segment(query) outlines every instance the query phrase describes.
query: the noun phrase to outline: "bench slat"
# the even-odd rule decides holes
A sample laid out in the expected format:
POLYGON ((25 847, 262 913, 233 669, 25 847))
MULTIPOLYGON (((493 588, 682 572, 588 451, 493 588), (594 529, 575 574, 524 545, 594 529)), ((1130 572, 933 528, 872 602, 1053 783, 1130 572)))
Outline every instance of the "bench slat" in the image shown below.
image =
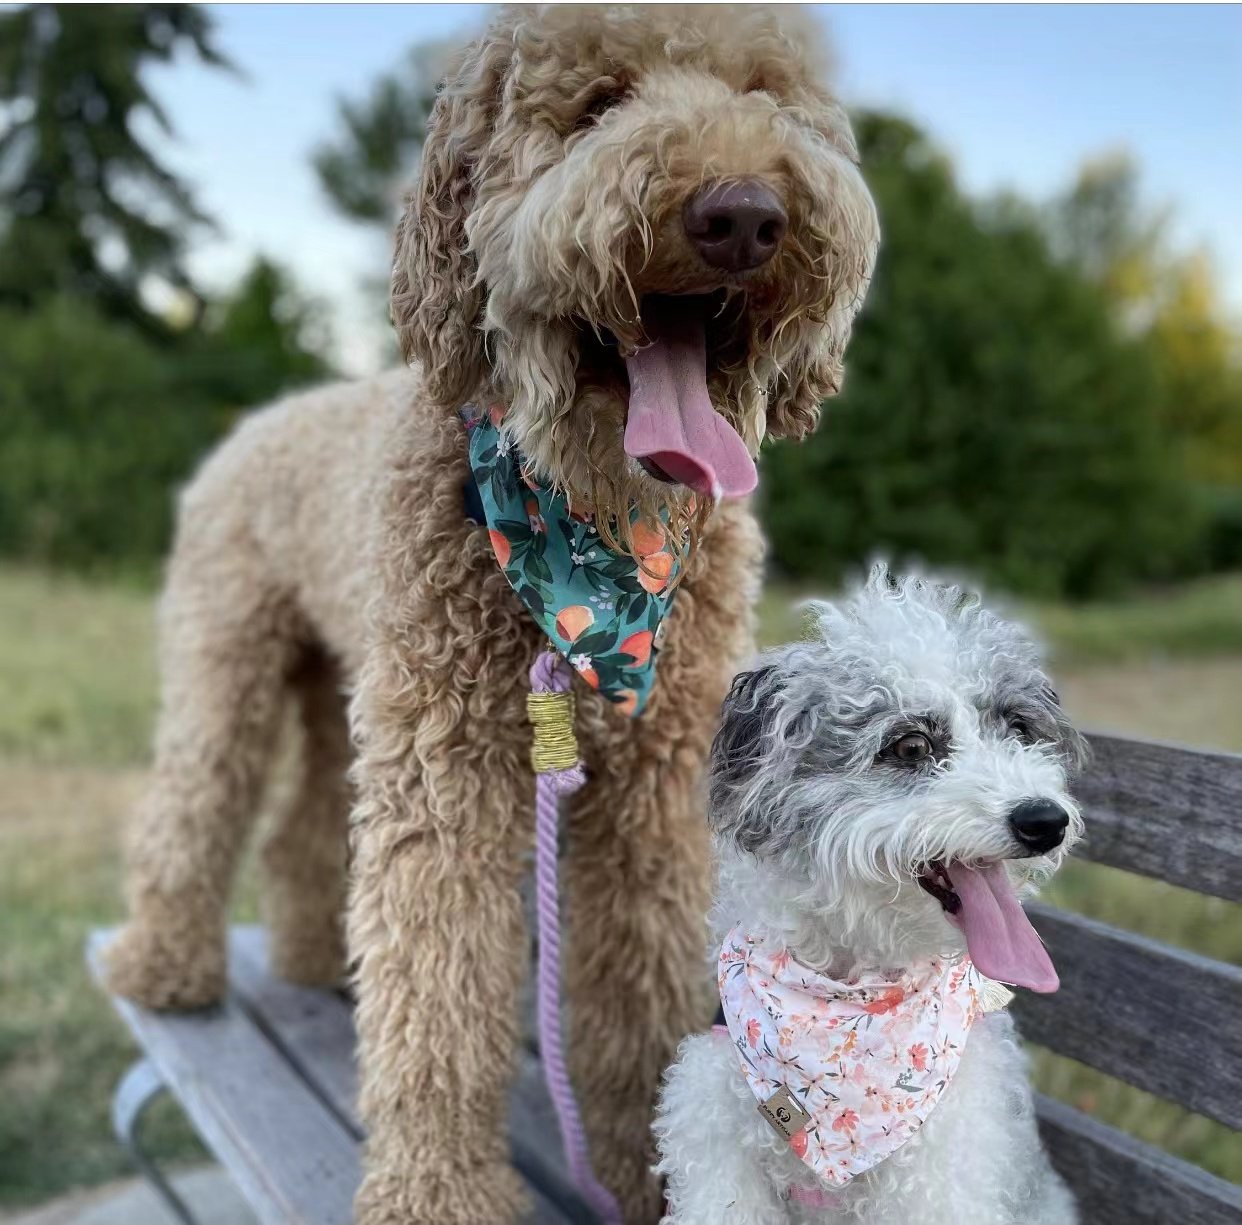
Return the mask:
POLYGON ((1061 990, 1050 996, 1021 991, 1012 1005, 1023 1037, 1237 1129, 1242 1122, 1242 970, 1038 903, 1026 907, 1061 977, 1061 990))
POLYGON ((1035 1095, 1041 1135, 1053 1163, 1076 1196, 1083 1225, 1171 1225, 1176 1222, 1197 1225, 1236 1225, 1242 1218, 1242 1189, 1043 1095, 1035 1095))
MULTIPOLYGON (((260 1027, 275 1037, 283 1052, 358 1139, 365 1133, 356 1111, 355 1032, 350 1004, 338 993, 300 987, 269 975, 265 933, 260 927, 235 927, 231 934, 231 982, 239 1001, 260 1027)), ((556 1120, 534 1057, 527 1050, 520 1060, 510 1104, 510 1140, 513 1163, 529 1184, 535 1201, 531 1222, 540 1225, 570 1225, 575 1221, 591 1222, 595 1219, 567 1178, 556 1120)))
MULTIPOLYGON (((213 1008, 173 1016, 151 1013, 115 996, 112 1003, 183 1106, 202 1139, 233 1176, 244 1198, 263 1222, 275 1225, 351 1225, 353 1194, 360 1178, 358 1143, 274 1049, 268 1039, 233 999, 213 1008)), ((89 963, 97 978, 101 975, 101 952, 111 933, 95 932, 88 943, 89 963)))
POLYGON ((1152 742, 1101 735, 1091 735, 1092 763, 1075 788, 1084 810, 1086 833, 1078 852, 1089 859, 1235 902, 1242 901, 1242 756, 1188 749, 1152 742))

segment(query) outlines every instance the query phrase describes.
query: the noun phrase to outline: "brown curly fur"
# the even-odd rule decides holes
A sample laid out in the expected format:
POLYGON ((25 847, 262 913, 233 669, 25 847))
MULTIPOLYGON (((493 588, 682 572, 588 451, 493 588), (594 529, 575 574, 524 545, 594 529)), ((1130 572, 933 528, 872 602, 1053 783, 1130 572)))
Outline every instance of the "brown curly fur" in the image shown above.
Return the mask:
POLYGON ((593 9, 502 9, 454 70, 435 108, 418 181, 399 229, 391 304, 403 351, 417 369, 298 396, 250 417, 208 462, 184 496, 161 609, 162 704, 153 781, 134 823, 128 887, 132 919, 109 953, 112 987, 153 1007, 191 1007, 223 991, 226 908, 233 868, 268 768, 285 697, 295 699, 305 733, 300 775, 264 851, 274 964, 294 980, 325 983, 340 974, 347 760, 343 691, 351 691, 355 750, 347 945, 356 968, 362 1112, 369 1129, 367 1172, 356 1207, 363 1225, 497 1225, 521 1213, 524 1193, 506 1158, 505 1104, 517 1037, 516 999, 529 957, 519 889, 534 835, 524 690, 541 636, 496 566, 484 531, 465 521, 461 492, 468 473, 458 407, 469 400, 509 404, 506 423, 540 475, 601 512, 630 505, 692 525, 694 541, 647 712, 633 722, 588 689, 579 693, 579 733, 591 783, 569 808, 566 877, 572 1064, 597 1168, 635 1223, 659 1214, 647 1125, 658 1078, 680 1037, 710 1019, 710 985, 701 960, 709 876, 701 790, 703 765, 727 682, 750 652, 761 563, 760 535, 745 505, 691 508, 684 492, 649 478, 620 448, 628 388, 619 355, 644 342, 639 306, 646 292, 719 293, 721 313, 709 323, 709 388, 714 402, 756 450, 764 434, 799 435, 814 426, 821 398, 839 387, 843 349, 872 266, 878 231, 845 116, 821 82, 812 30, 796 11, 676 7, 593 9), (790 214, 789 236, 770 265, 734 278, 707 267, 687 244, 678 220, 683 202, 705 181, 756 174, 778 188, 790 214))

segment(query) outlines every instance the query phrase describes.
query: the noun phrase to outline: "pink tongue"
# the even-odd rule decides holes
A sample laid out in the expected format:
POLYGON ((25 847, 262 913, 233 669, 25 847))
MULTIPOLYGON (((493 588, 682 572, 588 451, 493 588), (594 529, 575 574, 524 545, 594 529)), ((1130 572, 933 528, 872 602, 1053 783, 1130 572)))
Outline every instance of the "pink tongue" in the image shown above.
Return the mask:
POLYGON ((980 972, 989 978, 1042 993, 1057 991, 1059 978, 1041 941, 1021 907, 1002 862, 975 869, 959 863, 950 863, 946 870, 955 892, 962 902, 958 914, 948 916, 962 929, 971 959, 980 972))
POLYGON ((626 359, 630 388, 630 402, 624 440, 624 451, 634 459, 649 459, 671 478, 704 495, 720 498, 738 498, 750 493, 758 483, 755 465, 741 437, 711 405, 706 382, 706 348, 704 322, 698 304, 673 299, 644 306, 644 324, 654 343, 626 359))

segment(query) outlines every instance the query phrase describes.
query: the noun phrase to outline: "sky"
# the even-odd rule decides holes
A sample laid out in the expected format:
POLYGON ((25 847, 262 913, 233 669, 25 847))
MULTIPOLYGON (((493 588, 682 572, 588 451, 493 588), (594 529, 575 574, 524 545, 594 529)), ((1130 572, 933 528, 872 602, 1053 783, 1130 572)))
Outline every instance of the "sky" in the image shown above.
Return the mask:
MULTIPOLYGON (((1242 7, 1221 5, 812 5, 828 28, 838 62, 837 89, 847 104, 895 108, 919 122, 952 157, 963 185, 975 194, 1013 188, 1029 198, 1046 198, 1068 184, 1084 159, 1125 148, 1138 158, 1148 201, 1175 209, 1177 242, 1210 250, 1228 306, 1242 316, 1242 7)), ((413 43, 467 36, 486 19, 486 5, 208 5, 217 23, 217 42, 245 74, 241 79, 185 61, 151 70, 150 83, 174 120, 178 139, 160 149, 167 162, 191 181, 198 201, 221 225, 220 236, 195 243, 190 268, 208 288, 224 288, 261 252, 291 267, 301 285, 330 305, 343 369, 364 374, 383 361, 385 305, 364 281, 385 276, 390 253, 385 235, 342 219, 330 206, 310 166, 310 151, 336 131, 336 98, 364 96, 374 76, 399 64, 413 43)))

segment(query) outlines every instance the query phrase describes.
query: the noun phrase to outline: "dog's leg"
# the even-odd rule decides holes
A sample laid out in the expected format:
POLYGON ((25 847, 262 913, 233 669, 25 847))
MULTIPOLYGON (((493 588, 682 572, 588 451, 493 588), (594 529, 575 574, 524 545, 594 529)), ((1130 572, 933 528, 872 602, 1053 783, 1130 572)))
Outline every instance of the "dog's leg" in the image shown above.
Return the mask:
POLYGON ((537 631, 497 567, 485 533, 466 527, 460 494, 466 471, 457 422, 446 421, 414 421, 393 452, 410 456, 392 478, 386 505, 388 547, 381 556, 371 650, 360 674, 352 713, 358 745, 347 947, 356 969, 361 1111, 368 1130, 365 1176, 355 1204, 359 1225, 505 1225, 519 1217, 527 1197, 508 1159, 507 1102, 518 1040, 518 993, 530 959, 519 884, 528 871, 534 821, 526 676, 540 645, 537 631))
POLYGON ((705 915, 710 899, 709 843, 696 778, 701 753, 676 769, 643 755, 618 778, 594 771, 581 804, 575 810, 565 874, 569 891, 565 977, 570 995, 572 1071, 598 1177, 621 1199, 627 1225, 649 1225, 658 1215, 660 1187, 650 1171, 654 1159, 649 1130, 658 1081, 683 1036, 709 1026, 716 1007, 705 959, 705 915))
POLYGON ((302 731, 295 788, 276 809, 261 855, 267 878, 261 900, 270 935, 271 959, 274 970, 291 981, 314 986, 338 983, 344 971, 344 917, 349 801, 347 773, 351 757, 345 703, 339 670, 316 651, 298 670, 292 681, 302 731))
POLYGON ((677 598, 650 705, 637 720, 627 720, 597 702, 580 704, 590 781, 573 803, 565 874, 568 888, 566 973, 573 1035, 572 1070, 598 1175, 621 1198, 628 1223, 651 1222, 659 1210, 659 1186, 652 1174, 651 1117, 659 1079, 683 1036, 709 1025, 716 1007, 713 975, 708 971, 706 914, 711 894, 711 859, 705 816, 704 769, 721 702, 732 674, 751 650, 749 598, 759 578, 758 544, 749 519, 720 511, 677 598))
POLYGON ((284 692, 284 676, 292 650, 292 614, 283 597, 267 589, 259 561, 238 554, 216 569, 189 550, 174 558, 161 608, 161 702, 153 773, 131 831, 126 885, 131 918, 106 953, 109 989, 152 1008, 189 1008, 212 1002, 222 994, 225 983, 226 908, 236 862, 268 766, 284 692))
POLYGON ((754 1138, 762 1127, 729 1040, 713 1034, 699 1034, 685 1040, 662 1088, 655 1128, 660 1157, 658 1172, 668 1180, 669 1212, 663 1225, 776 1225, 789 1219, 788 1205, 778 1197, 770 1172, 764 1168, 764 1151, 754 1138))
MULTIPOLYGON (((362 776, 355 835, 353 884, 349 915, 349 948, 357 960, 358 1022, 362 1068, 361 1111, 368 1125, 367 1174, 357 1200, 357 1220, 364 1225, 499 1225, 517 1218, 526 1198, 509 1163, 506 1133, 507 1099, 518 1036, 516 1000, 529 955, 519 885, 532 838, 528 814, 534 801, 529 765, 503 730, 484 714, 478 744, 472 744, 466 724, 443 724, 426 734, 410 726, 409 749, 390 762, 370 761, 362 776), (429 753, 439 759, 423 768, 418 760, 429 753), (449 730, 454 743, 435 742, 449 730)), ((454 704, 461 691, 443 697, 454 704)))

